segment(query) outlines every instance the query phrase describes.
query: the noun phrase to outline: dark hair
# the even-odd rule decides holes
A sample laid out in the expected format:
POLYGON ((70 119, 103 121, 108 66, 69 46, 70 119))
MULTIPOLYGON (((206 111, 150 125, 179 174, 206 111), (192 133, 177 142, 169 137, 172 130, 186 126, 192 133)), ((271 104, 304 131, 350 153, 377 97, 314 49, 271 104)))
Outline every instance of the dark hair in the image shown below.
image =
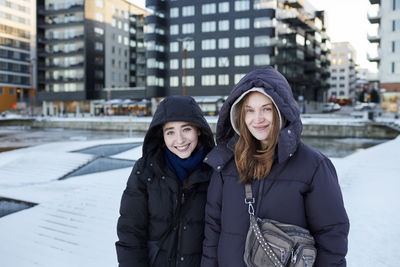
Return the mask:
POLYGON ((273 119, 272 128, 267 139, 268 144, 266 148, 262 149, 260 141, 254 138, 248 129, 245 123, 245 110, 244 105, 249 95, 247 95, 236 105, 237 111, 235 121, 237 127, 240 134, 239 140, 236 142, 234 153, 235 159, 241 182, 250 183, 252 178, 259 179, 263 179, 269 174, 273 161, 275 147, 278 141, 280 126, 279 114, 274 104, 272 105, 273 119))

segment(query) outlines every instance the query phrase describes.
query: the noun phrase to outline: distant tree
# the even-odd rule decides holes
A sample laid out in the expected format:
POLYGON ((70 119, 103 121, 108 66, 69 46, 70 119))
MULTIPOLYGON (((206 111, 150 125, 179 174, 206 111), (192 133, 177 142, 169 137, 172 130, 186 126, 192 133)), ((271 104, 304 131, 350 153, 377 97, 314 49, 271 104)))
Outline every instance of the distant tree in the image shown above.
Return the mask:
POLYGON ((377 91, 378 90, 373 89, 371 92, 371 102, 375 103, 379 103, 380 99, 380 97, 377 91))

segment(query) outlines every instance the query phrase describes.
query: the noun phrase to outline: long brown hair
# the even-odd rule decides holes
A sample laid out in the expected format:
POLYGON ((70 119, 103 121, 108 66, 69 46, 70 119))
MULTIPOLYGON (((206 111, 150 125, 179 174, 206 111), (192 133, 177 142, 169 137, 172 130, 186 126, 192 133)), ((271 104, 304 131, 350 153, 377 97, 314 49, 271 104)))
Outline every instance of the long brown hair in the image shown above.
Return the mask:
POLYGON ((245 123, 245 106, 244 104, 249 95, 246 95, 237 105, 237 111, 235 121, 237 128, 240 133, 240 137, 235 146, 235 161, 239 174, 240 181, 247 183, 250 183, 252 178, 259 179, 265 178, 269 173, 273 162, 275 146, 277 144, 280 128, 280 122, 278 112, 274 104, 272 106, 273 117, 272 128, 267 139, 268 146, 264 149, 262 149, 260 141, 254 138, 248 129, 245 123))

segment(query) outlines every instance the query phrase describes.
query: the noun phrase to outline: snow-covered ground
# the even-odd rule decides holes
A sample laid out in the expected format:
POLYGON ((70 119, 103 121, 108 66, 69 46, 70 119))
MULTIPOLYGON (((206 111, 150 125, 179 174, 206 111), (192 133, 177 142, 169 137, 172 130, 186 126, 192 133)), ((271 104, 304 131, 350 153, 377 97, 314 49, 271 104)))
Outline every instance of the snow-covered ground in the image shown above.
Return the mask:
MULTIPOLYGON (((92 160, 94 156, 73 151, 104 144, 117 144, 141 141, 141 137, 106 140, 56 142, 0 153, 0 197, 4 197, 32 202, 39 205, 0 218, 0 267, 7 267, 82 267, 103 267, 117 266, 114 242, 117 240, 116 229, 120 199, 131 169, 127 168, 73 177, 65 180, 57 179, 92 160)), ((400 266, 400 247, 397 242, 400 238, 400 229, 397 224, 400 220, 399 206, 400 202, 400 137, 343 158, 332 158, 337 170, 351 224, 349 240, 348 267, 372 266, 395 267, 400 266)), ((141 146, 111 157, 134 160, 141 156, 141 146)))

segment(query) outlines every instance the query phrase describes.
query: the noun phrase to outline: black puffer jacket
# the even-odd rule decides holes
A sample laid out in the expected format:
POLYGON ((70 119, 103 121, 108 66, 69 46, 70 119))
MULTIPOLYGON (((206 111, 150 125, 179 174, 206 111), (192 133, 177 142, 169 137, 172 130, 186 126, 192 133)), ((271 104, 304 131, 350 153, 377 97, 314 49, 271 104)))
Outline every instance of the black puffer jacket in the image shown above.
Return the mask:
POLYGON ((119 266, 124 267, 160 266, 164 267, 171 266, 188 266, 192 267, 199 266, 201 260, 204 223, 204 211, 206 200, 206 194, 211 174, 211 168, 205 164, 187 177, 183 184, 169 168, 165 162, 163 154, 164 144, 162 134, 162 125, 171 121, 186 121, 191 122, 198 126, 201 132, 199 143, 204 149, 209 150, 214 146, 213 135, 198 106, 191 97, 177 97, 173 98, 167 98, 160 103, 151 123, 143 144, 143 157, 138 160, 133 169, 122 197, 117 229, 119 240, 116 244, 119 266))
MULTIPOLYGON (((349 221, 345 210, 335 169, 330 160, 319 152, 302 143, 300 139, 302 127, 298 108, 286 79, 271 67, 252 71, 243 78, 233 90, 221 110, 217 126, 217 146, 209 153, 207 162, 215 169, 210 183, 206 208, 206 215, 205 238, 203 250, 202 266, 207 267, 219 266, 240 267, 245 267, 243 259, 244 247, 249 224, 248 206, 244 203, 245 195, 244 183, 239 183, 238 171, 235 164, 233 151, 237 138, 230 121, 230 109, 235 100, 245 92, 254 87, 261 87, 272 98, 279 109, 282 116, 286 122, 280 132, 275 154, 275 159, 270 173, 265 179, 261 203, 257 203, 257 193, 254 194, 256 198, 256 204, 260 205, 257 215, 261 218, 267 218, 286 223, 298 225, 309 229, 316 241, 317 255, 315 266, 319 267, 338 266, 346 266, 345 256, 347 252, 347 237, 349 229, 349 221)), ((258 192, 259 182, 255 180, 252 184, 254 192, 258 192)))

